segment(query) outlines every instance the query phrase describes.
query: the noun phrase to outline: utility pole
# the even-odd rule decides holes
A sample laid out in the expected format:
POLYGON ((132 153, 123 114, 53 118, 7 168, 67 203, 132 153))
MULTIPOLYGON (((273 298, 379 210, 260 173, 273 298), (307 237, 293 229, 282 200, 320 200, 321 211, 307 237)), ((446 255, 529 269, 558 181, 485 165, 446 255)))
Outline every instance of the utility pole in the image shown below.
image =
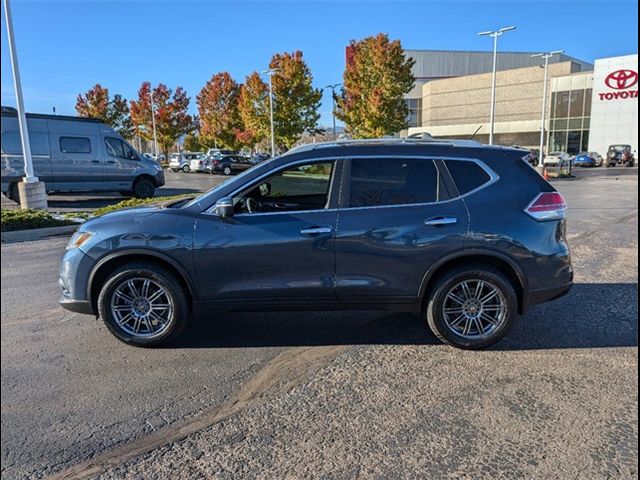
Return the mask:
POLYGON ((149 91, 152 117, 153 136, 154 140, 154 154, 157 160, 158 156, 158 148, 156 128, 155 111, 153 93, 150 85, 150 93, 149 91))
POLYGON ((333 132, 333 141, 337 140, 336 121, 336 117, 335 112, 336 108, 335 99, 335 89, 342 85, 343 84, 338 83, 334 84, 328 85, 323 88, 328 89, 330 89, 332 94, 332 110, 333 132))
POLYGON ((544 167, 544 156, 545 134, 548 87, 548 72, 549 60, 554 56, 563 53, 565 50, 557 50, 550 52, 545 52, 531 55, 532 58, 540 58, 544 60, 542 67, 544 68, 543 99, 542 105, 540 141, 539 150, 539 158, 541 163, 544 167))
POLYGON ((268 75, 269 79, 269 98, 270 120, 270 128, 271 150, 271 158, 275 157, 275 149, 274 126, 273 98, 272 75, 278 71, 278 69, 269 69, 262 72, 264 74, 268 75))
POLYGON ((508 27, 502 28, 496 31, 487 31, 478 33, 479 36, 489 36, 493 38, 493 61, 492 78, 491 97, 490 118, 489 144, 493 146, 494 141, 496 98, 497 63, 498 49, 498 38, 504 33, 516 29, 516 25, 508 27))
POLYGON ((16 98, 16 104, 24 164, 24 176, 22 181, 18 185, 18 192, 20 203, 22 209, 47 209, 47 203, 46 190, 44 182, 40 182, 34 171, 29 139, 28 128, 24 105, 14 34, 9 0, 3 0, 5 11, 6 24, 13 76, 14 86, 16 98))

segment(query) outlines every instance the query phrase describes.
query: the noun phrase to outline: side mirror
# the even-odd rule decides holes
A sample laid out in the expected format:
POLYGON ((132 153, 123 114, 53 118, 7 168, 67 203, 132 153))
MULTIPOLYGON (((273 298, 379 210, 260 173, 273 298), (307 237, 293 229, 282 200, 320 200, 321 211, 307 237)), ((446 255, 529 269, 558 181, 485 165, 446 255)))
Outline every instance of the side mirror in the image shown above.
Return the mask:
POLYGON ((233 201, 231 197, 225 197, 218 200, 215 205, 215 210, 217 214, 220 218, 228 218, 233 216, 234 210, 233 201))

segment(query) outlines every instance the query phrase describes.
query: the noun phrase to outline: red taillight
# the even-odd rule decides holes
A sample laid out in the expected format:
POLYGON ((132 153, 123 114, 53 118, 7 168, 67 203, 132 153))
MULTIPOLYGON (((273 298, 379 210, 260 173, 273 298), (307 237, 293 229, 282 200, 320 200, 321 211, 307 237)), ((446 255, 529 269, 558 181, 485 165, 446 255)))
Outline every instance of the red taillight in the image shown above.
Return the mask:
POLYGON ((217 165, 216 166, 220 164, 220 161, 216 160, 214 160, 213 163, 213 165, 217 165))
POLYGON ((545 192, 547 193, 542 193, 535 198, 527 208, 525 212, 538 221, 557 220, 565 218, 565 216, 567 205, 563 196, 557 192, 545 192))

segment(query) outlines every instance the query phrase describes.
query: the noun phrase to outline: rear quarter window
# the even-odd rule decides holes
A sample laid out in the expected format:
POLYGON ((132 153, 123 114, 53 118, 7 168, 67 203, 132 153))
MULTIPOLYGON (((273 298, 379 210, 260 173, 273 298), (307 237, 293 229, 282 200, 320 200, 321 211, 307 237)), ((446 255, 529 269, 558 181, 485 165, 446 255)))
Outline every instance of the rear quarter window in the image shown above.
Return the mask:
POLYGON ((491 179, 490 175, 479 165, 475 162, 462 160, 445 160, 446 165, 458 190, 459 194, 463 195, 476 189, 489 182, 491 179))

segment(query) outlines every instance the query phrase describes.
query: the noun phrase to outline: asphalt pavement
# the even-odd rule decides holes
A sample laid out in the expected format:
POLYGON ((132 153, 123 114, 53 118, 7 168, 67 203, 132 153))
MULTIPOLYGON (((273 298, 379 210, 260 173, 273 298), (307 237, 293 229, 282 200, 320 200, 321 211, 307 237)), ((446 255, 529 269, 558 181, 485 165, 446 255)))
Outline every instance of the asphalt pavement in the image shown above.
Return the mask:
MULTIPOLYGON (((377 312, 230 314, 201 320, 177 344, 161 349, 136 349, 117 342, 95 318, 66 312, 57 306, 57 269, 67 238, 2 245, 1 338, 2 378, 2 478, 80 477, 103 478, 561 478, 638 478, 637 342, 638 220, 637 169, 614 175, 615 169, 595 169, 576 180, 554 182, 569 202, 569 235, 577 277, 574 290, 562 299, 532 308, 501 343, 483 352, 459 351, 440 344, 420 319, 412 315, 377 312)), ((193 182, 199 174, 175 180, 193 182)))

